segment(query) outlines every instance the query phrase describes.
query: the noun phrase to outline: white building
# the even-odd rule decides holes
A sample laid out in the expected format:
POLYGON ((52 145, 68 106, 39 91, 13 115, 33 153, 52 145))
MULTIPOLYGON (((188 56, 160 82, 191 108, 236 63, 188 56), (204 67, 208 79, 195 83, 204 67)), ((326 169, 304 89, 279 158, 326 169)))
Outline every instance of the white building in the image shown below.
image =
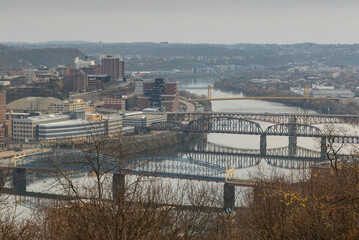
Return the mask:
POLYGON ((334 86, 330 86, 320 85, 312 84, 312 89, 325 90, 334 90, 334 86))
POLYGON ((95 65, 95 60, 91 60, 86 57, 84 58, 86 59, 81 59, 78 57, 77 56, 74 60, 75 68, 79 69, 80 68, 84 68, 95 65))
POLYGON ((75 111, 65 114, 57 114, 43 115, 25 118, 13 118, 13 140, 18 141, 51 141, 63 139, 85 139, 101 135, 105 137, 110 136, 114 136, 118 134, 122 131, 122 116, 113 116, 105 117, 101 114, 89 114, 82 111, 75 111))

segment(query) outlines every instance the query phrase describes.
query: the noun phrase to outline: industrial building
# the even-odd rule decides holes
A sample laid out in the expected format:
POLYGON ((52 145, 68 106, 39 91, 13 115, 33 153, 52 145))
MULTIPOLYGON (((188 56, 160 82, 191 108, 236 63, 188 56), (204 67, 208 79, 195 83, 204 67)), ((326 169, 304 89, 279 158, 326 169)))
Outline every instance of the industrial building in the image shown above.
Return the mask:
POLYGON ((101 114, 90 114, 83 111, 73 111, 65 114, 57 114, 43 115, 24 118, 12 118, 12 135, 14 141, 50 141, 68 139, 85 139, 100 135, 107 136, 113 136, 119 134, 122 129, 122 116, 111 116, 105 117, 101 114))
POLYGON ((143 89, 144 95, 138 98, 138 106, 140 110, 147 108, 155 108, 167 112, 173 112, 178 110, 179 100, 179 95, 178 84, 175 82, 164 82, 164 79, 160 78, 156 78, 158 79, 143 82, 143 89))

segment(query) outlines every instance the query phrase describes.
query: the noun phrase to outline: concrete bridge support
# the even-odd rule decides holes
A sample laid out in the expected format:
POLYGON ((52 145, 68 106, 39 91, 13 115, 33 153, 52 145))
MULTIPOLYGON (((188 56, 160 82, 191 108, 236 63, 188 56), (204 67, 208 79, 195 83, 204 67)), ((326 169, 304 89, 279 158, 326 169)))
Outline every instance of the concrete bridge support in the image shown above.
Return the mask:
POLYGON ((113 196, 113 200, 115 200, 120 199, 124 192, 125 188, 125 175, 121 173, 114 173, 113 176, 112 190, 113 196))
POLYGON ((13 171, 13 181, 12 179, 13 185, 13 189, 15 194, 25 193, 26 191, 26 169, 18 168, 14 168, 13 171))
POLYGON ((321 137, 321 158, 322 160, 326 160, 327 158, 326 154, 327 150, 327 145, 326 147, 327 140, 326 142, 326 137, 321 137))
POLYGON ((263 156, 267 155, 266 154, 267 141, 266 140, 266 134, 261 134, 260 137, 260 154, 263 156))
POLYGON ((7 176, 5 172, 4 171, 0 169, 0 188, 1 190, 4 186, 6 181, 7 176))
POLYGON ((297 136, 289 136, 289 141, 288 148, 289 152, 288 153, 289 156, 295 156, 297 151, 297 136))
POLYGON ((225 183, 224 186, 224 208, 227 209, 233 209, 235 205, 235 187, 234 185, 230 185, 227 183, 225 183))

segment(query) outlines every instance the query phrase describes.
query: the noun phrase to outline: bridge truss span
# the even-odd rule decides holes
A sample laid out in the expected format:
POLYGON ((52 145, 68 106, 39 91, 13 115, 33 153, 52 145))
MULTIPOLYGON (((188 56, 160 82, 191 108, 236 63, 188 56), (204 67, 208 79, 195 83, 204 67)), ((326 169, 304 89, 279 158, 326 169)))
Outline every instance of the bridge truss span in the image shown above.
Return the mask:
POLYGON ((206 117, 214 117, 223 116, 239 118, 256 121, 260 121, 274 123, 289 123, 292 119, 296 119, 296 123, 303 124, 313 125, 318 124, 336 124, 340 123, 347 124, 351 124, 355 125, 359 124, 359 115, 351 115, 319 114, 290 114, 268 113, 241 113, 219 112, 174 112, 170 113, 167 113, 169 121, 190 121, 201 118, 206 117))
MULTIPOLYGON (((294 156, 291 157, 298 157, 312 159, 318 159, 321 157, 321 153, 318 151, 316 151, 302 147, 298 146, 295 147, 296 150, 294 156)), ((266 154, 267 157, 272 156, 290 156, 290 147, 281 147, 279 148, 267 149, 266 154)))
POLYGON ((281 124, 273 125, 268 127, 265 131, 264 134, 268 135, 277 136, 290 136, 309 137, 319 137, 323 136, 322 132, 321 131, 318 127, 313 126, 304 124, 290 123, 283 123, 281 124))
POLYGON ((192 120, 186 127, 185 131, 190 132, 196 132, 217 133, 223 133, 242 134, 257 135, 262 133, 263 131, 259 123, 244 119, 225 116, 221 116, 217 117, 209 117, 192 120))
POLYGON ((155 122, 157 123, 153 123, 149 126, 149 130, 169 131, 181 131, 185 130, 185 126, 182 123, 178 122, 155 122))

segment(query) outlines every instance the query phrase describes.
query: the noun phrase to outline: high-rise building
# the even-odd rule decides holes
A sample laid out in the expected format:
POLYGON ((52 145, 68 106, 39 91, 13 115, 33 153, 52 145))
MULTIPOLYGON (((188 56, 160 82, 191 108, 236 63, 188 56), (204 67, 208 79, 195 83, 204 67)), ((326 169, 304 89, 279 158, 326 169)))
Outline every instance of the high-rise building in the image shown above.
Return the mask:
POLYGON ((85 73, 81 70, 74 72, 73 77, 72 75, 73 85, 73 91, 86 91, 88 87, 88 79, 85 73))
POLYGON ((112 55, 108 55, 107 57, 101 59, 102 65, 102 74, 106 74, 111 75, 111 81, 115 81, 122 80, 122 79, 124 76, 124 61, 121 61, 120 58, 111 56, 112 55))
POLYGON ((138 106, 140 110, 147 108, 155 108, 167 112, 173 112, 178 110, 179 100, 179 92, 178 87, 176 82, 164 82, 164 79, 159 78, 149 81, 143 81, 143 87, 144 95, 138 97, 138 106))

